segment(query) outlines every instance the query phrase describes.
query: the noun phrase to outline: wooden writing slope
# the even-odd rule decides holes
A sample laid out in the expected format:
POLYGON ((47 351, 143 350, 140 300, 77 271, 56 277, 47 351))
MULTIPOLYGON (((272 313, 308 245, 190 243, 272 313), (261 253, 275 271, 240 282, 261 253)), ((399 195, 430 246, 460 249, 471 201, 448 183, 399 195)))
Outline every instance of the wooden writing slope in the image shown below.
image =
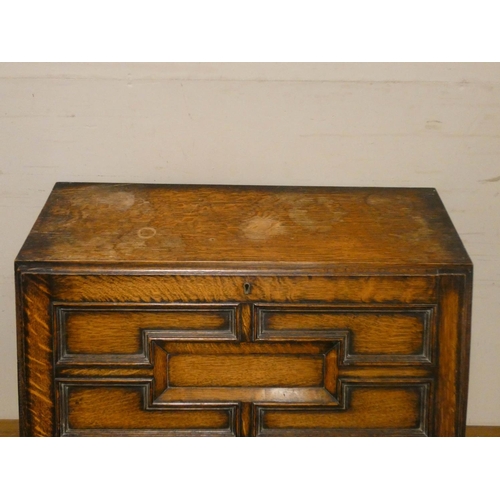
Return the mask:
POLYGON ((198 435, 227 436, 265 436, 299 435, 457 436, 465 433, 472 283, 472 264, 435 190, 432 189, 195 186, 57 183, 16 261, 21 435, 35 436, 198 435))

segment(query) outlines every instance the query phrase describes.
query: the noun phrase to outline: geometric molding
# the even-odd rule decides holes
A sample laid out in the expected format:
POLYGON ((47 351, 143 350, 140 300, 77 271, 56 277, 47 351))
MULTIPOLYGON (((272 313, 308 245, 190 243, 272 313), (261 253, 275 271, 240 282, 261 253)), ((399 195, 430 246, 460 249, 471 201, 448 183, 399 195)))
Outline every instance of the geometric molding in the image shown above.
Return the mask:
POLYGON ((59 418, 59 435, 64 436, 200 436, 235 436, 238 407, 234 404, 202 405, 204 406, 185 404, 181 405, 157 406, 152 405, 152 381, 141 379, 106 379, 67 379, 58 382, 59 418))
POLYGON ((152 304, 53 303, 52 316, 57 334, 56 366, 57 418, 58 434, 70 436, 240 436, 322 436, 429 435, 433 360, 435 356, 435 306, 384 307, 295 305, 289 304, 152 304))
POLYGON ((412 381, 408 380, 394 381, 367 381, 347 382, 339 380, 341 387, 338 407, 311 406, 307 407, 298 405, 277 406, 256 404, 253 410, 255 435, 260 436, 427 436, 430 432, 429 426, 431 419, 428 413, 432 381, 412 381))
POLYGON ((397 308, 329 306, 325 307, 284 304, 256 304, 255 309, 255 341, 298 340, 317 340, 326 339, 342 341, 340 352, 339 365, 388 364, 432 364, 434 357, 435 305, 397 308))
POLYGON ((327 405, 319 404, 244 402, 165 402, 154 398, 153 380, 141 379, 69 379, 58 381, 59 419, 59 434, 63 436, 378 436, 423 436, 430 435, 429 423, 432 417, 428 412, 432 380, 399 380, 339 381, 340 391, 338 400, 327 405))
POLYGON ((338 342, 313 341, 285 342, 179 342, 154 339, 154 356, 155 404, 192 401, 200 403, 223 402, 242 402, 251 403, 258 402, 328 404, 338 404, 335 395, 337 387, 337 364, 338 342))
POLYGON ((232 304, 168 305, 147 305, 81 304, 74 305, 54 305, 53 317, 56 324, 57 341, 57 364, 72 366, 111 365, 115 366, 132 365, 152 367, 150 347, 151 339, 162 339, 199 341, 208 339, 216 341, 236 341, 237 305, 232 304))

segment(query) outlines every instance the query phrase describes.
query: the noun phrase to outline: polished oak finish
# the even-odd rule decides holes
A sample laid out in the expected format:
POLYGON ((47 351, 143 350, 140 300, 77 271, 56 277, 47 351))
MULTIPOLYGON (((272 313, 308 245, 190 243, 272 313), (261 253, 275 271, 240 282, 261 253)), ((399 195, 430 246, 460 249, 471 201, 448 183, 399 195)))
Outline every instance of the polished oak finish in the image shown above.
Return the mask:
POLYGON ((467 398, 472 284, 472 264, 438 196, 434 189, 199 186, 61 183, 56 186, 16 260, 21 436, 464 436, 467 398))

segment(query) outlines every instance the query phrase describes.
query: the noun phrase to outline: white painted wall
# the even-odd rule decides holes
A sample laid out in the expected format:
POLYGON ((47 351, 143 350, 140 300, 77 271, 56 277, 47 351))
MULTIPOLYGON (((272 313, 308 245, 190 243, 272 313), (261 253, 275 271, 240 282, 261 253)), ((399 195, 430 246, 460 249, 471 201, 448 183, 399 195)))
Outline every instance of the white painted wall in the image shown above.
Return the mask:
POLYGON ((0 315, 0 418, 17 418, 17 404, 13 260, 56 181, 82 181, 382 186, 436 186, 475 264, 472 351, 468 425, 500 425, 500 195, 500 64, 315 64, 145 64, 22 64, 0 64, 0 315))

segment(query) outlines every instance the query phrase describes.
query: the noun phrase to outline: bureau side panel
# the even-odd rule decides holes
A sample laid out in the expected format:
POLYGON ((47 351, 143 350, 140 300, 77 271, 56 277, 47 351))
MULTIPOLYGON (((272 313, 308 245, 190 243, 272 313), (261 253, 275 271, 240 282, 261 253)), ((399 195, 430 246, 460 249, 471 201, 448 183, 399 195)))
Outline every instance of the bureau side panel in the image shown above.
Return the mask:
POLYGON ((471 303, 472 291, 471 286, 472 274, 467 274, 440 276, 439 288, 438 347, 438 360, 435 422, 436 436, 465 436, 468 382, 469 370, 471 303))
POLYGON ((18 293, 18 349, 19 383, 20 429, 21 436, 53 436, 55 431, 54 398, 53 365, 53 340, 51 322, 51 301, 50 278, 44 275, 28 274, 20 274, 17 279, 18 293))

